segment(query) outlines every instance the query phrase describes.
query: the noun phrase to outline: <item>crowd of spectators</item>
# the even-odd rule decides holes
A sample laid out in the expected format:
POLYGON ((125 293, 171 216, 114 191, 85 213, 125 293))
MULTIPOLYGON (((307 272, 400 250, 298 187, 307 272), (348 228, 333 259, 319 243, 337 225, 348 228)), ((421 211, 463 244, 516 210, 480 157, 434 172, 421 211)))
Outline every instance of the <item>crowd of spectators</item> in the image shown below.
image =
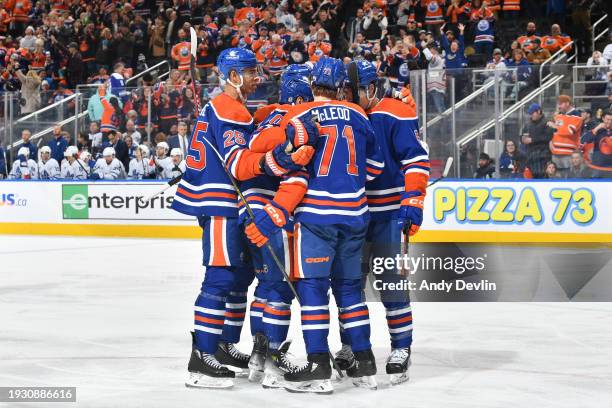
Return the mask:
MULTIPOLYGON (((19 109, 22 115, 70 96, 79 84, 99 85, 87 105, 90 130, 79 137, 79 148, 99 155, 111 140, 110 131, 129 147, 145 143, 152 151, 159 143, 177 139, 180 121, 191 123, 196 99, 204 101, 221 92, 214 63, 219 52, 229 47, 244 47, 253 50, 271 86, 264 86, 250 98, 250 107, 274 101, 274 84, 287 64, 316 61, 324 54, 346 59, 363 58, 376 62, 380 76, 392 86, 407 83, 411 69, 428 69, 427 94, 434 112, 440 112, 448 106, 447 81, 453 75, 459 87, 455 98, 461 98, 468 92, 464 69, 469 66, 503 71, 507 92, 523 94, 538 83, 533 67, 561 49, 569 54, 576 47, 584 46, 582 39, 573 44, 562 28, 570 21, 579 21, 588 1, 446 0, 96 0, 85 2, 70 0, 0 0, 0 91, 20 91, 19 109), (196 63, 198 74, 195 96, 189 73, 189 28, 194 26, 199 40, 196 63), (162 82, 147 73, 126 87, 127 79, 162 61, 171 61, 172 71, 162 82), (526 16, 535 18, 524 26, 526 31, 508 39, 500 24, 513 25, 526 16), (551 22, 548 27, 538 27, 535 21, 551 22)), ((593 54, 593 65, 604 61, 612 49, 607 48, 599 59, 593 54)), ((127 172, 130 163, 122 159, 127 172)))

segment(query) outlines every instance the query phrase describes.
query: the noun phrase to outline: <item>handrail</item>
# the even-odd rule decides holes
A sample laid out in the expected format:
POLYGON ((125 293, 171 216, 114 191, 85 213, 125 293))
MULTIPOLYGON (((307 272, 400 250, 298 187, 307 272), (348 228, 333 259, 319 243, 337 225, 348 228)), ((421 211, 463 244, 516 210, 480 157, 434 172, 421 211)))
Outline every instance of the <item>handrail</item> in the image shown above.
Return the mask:
MULTIPOLYGON (((572 41, 565 45, 552 55, 540 65, 539 72, 539 83, 542 84, 542 82, 546 80, 554 74, 549 73, 546 77, 542 77, 544 65, 548 64, 552 65, 557 63, 561 58, 559 60, 555 60, 559 54, 564 53, 565 53, 565 49, 574 45, 574 41, 572 41), (554 60, 554 62, 550 62, 554 60)), ((576 55, 576 50, 574 54, 572 57, 573 59, 576 55)), ((570 60, 569 58, 568 61, 570 60)))
MULTIPOLYGON (((48 128, 42 130, 36 133, 31 136, 30 141, 33 141, 44 136, 45 135, 53 131, 56 126, 63 126, 75 120, 75 116, 77 120, 82 118, 83 116, 87 115, 87 111, 79 113, 78 115, 73 115, 68 118, 61 121, 48 128)), ((20 139, 7 146, 7 150, 13 149, 23 144, 23 140, 20 139)))
POLYGON ((609 31, 609 28, 607 27, 600 33, 596 35, 595 32, 596 32, 596 28, 599 24, 603 22, 609 17, 608 16, 607 13, 603 16, 593 24, 592 29, 592 41, 593 49, 595 49, 595 42, 609 31))
POLYGON ((578 71, 583 70, 591 70, 596 71, 600 69, 608 70, 612 70, 612 64, 606 65, 577 65, 573 66, 572 85, 572 100, 579 99, 602 99, 608 97, 605 95, 576 95, 576 89, 578 85, 587 84, 603 84, 609 82, 606 80, 593 80, 589 81, 585 80, 580 80, 579 76, 578 71))
POLYGON ((171 68, 170 63, 166 60, 164 60, 160 62, 135 75, 127 79, 125 83, 126 87, 130 82, 139 78, 145 74, 152 71, 161 66, 165 63, 168 67, 168 71, 166 72, 169 72, 171 68))
POLYGON ((36 111, 26 115, 17 120, 16 123, 20 122, 25 121, 31 117, 36 116, 44 112, 69 101, 76 98, 80 94, 77 92, 59 101, 40 109, 36 111))
MULTIPOLYGON (((504 111, 498 121, 502 122, 511 115, 529 103, 536 97, 552 86, 557 84, 565 75, 557 75, 540 87, 534 90, 524 97, 518 102, 508 109, 504 111)), ((495 126, 495 122, 497 118, 493 118, 472 131, 456 142, 457 148, 460 148, 474 139, 479 135, 487 131, 495 126)))
MULTIPOLYGON (((494 82, 489 82, 470 94, 454 105, 455 110, 462 107, 468 103, 475 99, 484 93, 494 85, 494 82)), ((435 117, 425 124, 429 127, 434 125, 445 117, 451 115, 453 110, 452 106, 446 110, 435 117)))

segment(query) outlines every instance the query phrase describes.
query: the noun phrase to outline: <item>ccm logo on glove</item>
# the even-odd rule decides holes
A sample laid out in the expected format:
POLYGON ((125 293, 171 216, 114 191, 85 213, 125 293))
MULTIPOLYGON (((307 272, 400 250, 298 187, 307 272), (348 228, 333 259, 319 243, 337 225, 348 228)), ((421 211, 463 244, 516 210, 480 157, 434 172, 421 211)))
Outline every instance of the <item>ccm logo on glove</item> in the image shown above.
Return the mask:
POLYGON ((264 208, 264 209, 270 218, 274 223, 277 227, 282 227, 286 224, 286 220, 284 215, 280 210, 273 206, 269 204, 267 204, 264 208))

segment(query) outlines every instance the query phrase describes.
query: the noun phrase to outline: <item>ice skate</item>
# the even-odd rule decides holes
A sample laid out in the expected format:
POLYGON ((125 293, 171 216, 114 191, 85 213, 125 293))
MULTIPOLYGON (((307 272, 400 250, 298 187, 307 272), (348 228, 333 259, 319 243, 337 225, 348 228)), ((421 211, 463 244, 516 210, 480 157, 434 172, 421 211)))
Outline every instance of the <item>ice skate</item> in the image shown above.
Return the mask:
POLYGON ((342 370, 345 371, 353 364, 355 358, 350 346, 343 343, 341 350, 336 353, 335 358, 336 365, 342 370))
POLYGON ((409 380, 408 369, 411 364, 410 358, 411 352, 410 346, 406 348, 401 348, 393 349, 387 361, 386 368, 386 372, 390 377, 390 381, 391 385, 396 385, 409 380))
POLYGON ((357 387, 375 390, 377 389, 377 383, 375 377, 377 371, 375 359, 371 349, 362 351, 354 353, 354 359, 352 365, 346 370, 347 376, 351 378, 353 383, 357 387))
POLYGON ((307 364, 299 368, 295 371, 284 375, 285 382, 284 386, 286 390, 291 392, 306 393, 306 392, 324 394, 329 394, 333 393, 333 387, 331 381, 332 368, 328 353, 318 353, 316 354, 309 354, 307 364))
POLYGON ((201 352, 195 348, 191 354, 190 360, 188 365, 189 377, 185 384, 187 387, 202 388, 229 388, 233 386, 233 380, 235 373, 219 363, 214 355, 201 352))
POLYGON ((249 355, 241 352, 237 349, 233 343, 220 342, 215 356, 219 363, 225 365, 239 377, 244 377, 248 375, 248 365, 250 357, 249 355))
POLYGON ((265 363, 264 376, 262 383, 262 388, 282 388, 286 383, 284 379, 284 374, 290 373, 295 371, 299 368, 290 361, 287 356, 291 341, 285 341, 278 350, 270 350, 267 355, 265 363))
POLYGON ((252 352, 250 358, 248 362, 249 373, 248 380, 251 382, 260 382, 264 375, 264 367, 266 359, 266 355, 268 348, 268 341, 265 335, 261 333, 257 333, 254 337, 254 342, 252 352))

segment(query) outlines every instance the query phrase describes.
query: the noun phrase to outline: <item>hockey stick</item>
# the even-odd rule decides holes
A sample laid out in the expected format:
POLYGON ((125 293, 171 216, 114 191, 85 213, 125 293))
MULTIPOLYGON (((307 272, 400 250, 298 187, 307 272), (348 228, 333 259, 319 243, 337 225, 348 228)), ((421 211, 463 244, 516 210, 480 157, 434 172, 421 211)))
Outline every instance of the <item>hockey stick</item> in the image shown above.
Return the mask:
POLYGON ((183 174, 181 174, 177 176, 168 181, 166 187, 165 185, 162 189, 145 199, 140 198, 145 202, 145 203, 150 201, 170 188, 178 183, 179 183, 183 176, 183 174))
POLYGON ((427 185, 427 189, 428 188, 447 177, 448 174, 453 163, 454 159, 451 155, 447 159, 443 172, 442 176, 436 179, 427 185))
POLYGON ((191 82, 192 90, 194 95, 195 111, 196 114, 194 120, 195 118, 196 122, 199 115, 200 109, 200 102, 195 81, 196 81, 196 75, 195 66, 197 55, 197 34, 194 28, 190 26, 190 54, 191 52, 190 69, 191 82))

